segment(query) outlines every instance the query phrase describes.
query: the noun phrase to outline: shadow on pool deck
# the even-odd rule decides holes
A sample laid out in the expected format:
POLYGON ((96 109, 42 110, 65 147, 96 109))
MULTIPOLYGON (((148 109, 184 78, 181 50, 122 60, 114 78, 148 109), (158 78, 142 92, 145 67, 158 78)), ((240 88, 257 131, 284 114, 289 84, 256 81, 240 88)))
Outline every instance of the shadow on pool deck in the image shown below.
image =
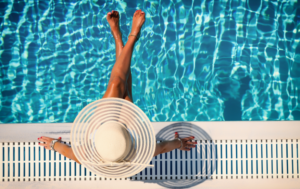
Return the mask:
MULTIPOLYGON (((198 144, 197 151, 197 156, 200 160, 200 157, 204 157, 204 160, 207 154, 207 161, 212 163, 204 163, 202 167, 202 171, 199 169, 193 176, 192 174, 193 179, 191 179, 191 176, 185 177, 187 176, 175 175, 180 179, 174 179, 172 175, 173 179, 165 180, 145 180, 142 182, 151 183, 156 183, 163 187, 170 188, 189 188, 198 185, 202 183, 211 177, 212 173, 216 170, 216 163, 215 165, 216 155, 214 147, 211 151, 208 147, 205 151, 202 150, 200 148, 198 144), (206 175, 202 177, 201 175, 206 175)), ((178 122, 165 127, 157 133, 156 138, 157 141, 172 140, 174 139, 174 132, 178 132, 180 138, 186 138, 184 137, 194 136, 196 141, 202 141, 201 145, 206 141, 210 141, 211 144, 214 144, 211 137, 200 127, 191 123, 182 122, 178 122)))

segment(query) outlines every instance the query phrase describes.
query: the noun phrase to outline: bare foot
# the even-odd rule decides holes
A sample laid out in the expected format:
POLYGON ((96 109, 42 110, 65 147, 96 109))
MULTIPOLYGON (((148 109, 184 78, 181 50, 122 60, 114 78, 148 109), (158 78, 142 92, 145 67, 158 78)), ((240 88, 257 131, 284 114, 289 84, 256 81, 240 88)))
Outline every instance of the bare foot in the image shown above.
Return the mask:
POLYGON ((134 14, 133 16, 132 27, 130 35, 135 35, 136 37, 139 33, 143 24, 144 24, 145 20, 145 13, 143 11, 139 10, 137 10, 134 14))
POLYGON ((113 36, 114 36, 115 40, 123 38, 122 37, 122 35, 120 31, 119 24, 119 15, 118 11, 114 11, 113 9, 113 11, 108 13, 106 18, 110 26, 113 36))

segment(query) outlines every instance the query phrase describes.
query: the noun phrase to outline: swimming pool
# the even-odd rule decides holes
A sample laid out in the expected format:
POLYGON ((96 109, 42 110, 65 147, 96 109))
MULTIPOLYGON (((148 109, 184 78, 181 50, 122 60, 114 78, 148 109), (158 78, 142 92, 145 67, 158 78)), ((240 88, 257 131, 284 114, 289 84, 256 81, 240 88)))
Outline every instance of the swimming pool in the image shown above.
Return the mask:
POLYGON ((73 122, 77 114, 85 105, 102 97, 105 91, 115 58, 114 41, 105 18, 107 11, 116 10, 121 14, 121 30, 123 34, 123 41, 126 42, 130 30, 132 16, 135 10, 142 9, 146 12, 146 21, 132 57, 133 100, 147 115, 151 121, 201 121, 234 120, 300 120, 300 43, 300 7, 296 0, 286 1, 239 1, 233 0, 219 1, 138 1, 71 1, 9 2, 0 2, 0 62, 1 70, 0 123, 32 123, 73 122))

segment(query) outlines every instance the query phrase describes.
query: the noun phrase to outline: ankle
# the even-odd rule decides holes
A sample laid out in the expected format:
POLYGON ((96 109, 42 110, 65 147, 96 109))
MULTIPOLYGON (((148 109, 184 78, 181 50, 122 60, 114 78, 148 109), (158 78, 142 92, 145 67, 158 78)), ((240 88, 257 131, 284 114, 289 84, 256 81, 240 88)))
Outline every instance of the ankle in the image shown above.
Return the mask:
POLYGON ((134 34, 136 33, 130 33, 128 36, 128 40, 130 38, 134 38, 136 42, 139 38, 140 36, 140 33, 134 34))
POLYGON ((138 35, 133 34, 129 34, 128 37, 133 37, 138 38, 138 35))
POLYGON ((131 31, 129 35, 134 35, 138 36, 140 32, 133 32, 131 31))
POLYGON ((135 35, 131 34, 128 36, 128 41, 131 40, 133 40, 135 43, 138 39, 139 38, 135 35))

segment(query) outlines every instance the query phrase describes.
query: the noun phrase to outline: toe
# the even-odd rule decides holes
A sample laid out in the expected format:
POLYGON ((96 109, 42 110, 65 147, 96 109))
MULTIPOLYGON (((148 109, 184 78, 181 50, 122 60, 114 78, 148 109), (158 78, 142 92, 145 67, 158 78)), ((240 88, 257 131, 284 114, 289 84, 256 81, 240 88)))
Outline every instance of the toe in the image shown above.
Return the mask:
POLYGON ((120 16, 119 15, 118 11, 114 11, 114 16, 116 17, 120 16))
POLYGON ((144 12, 140 10, 139 12, 139 16, 143 16, 144 14, 144 12))
POLYGON ((134 15, 135 17, 138 13, 138 9, 137 11, 135 11, 134 15))

